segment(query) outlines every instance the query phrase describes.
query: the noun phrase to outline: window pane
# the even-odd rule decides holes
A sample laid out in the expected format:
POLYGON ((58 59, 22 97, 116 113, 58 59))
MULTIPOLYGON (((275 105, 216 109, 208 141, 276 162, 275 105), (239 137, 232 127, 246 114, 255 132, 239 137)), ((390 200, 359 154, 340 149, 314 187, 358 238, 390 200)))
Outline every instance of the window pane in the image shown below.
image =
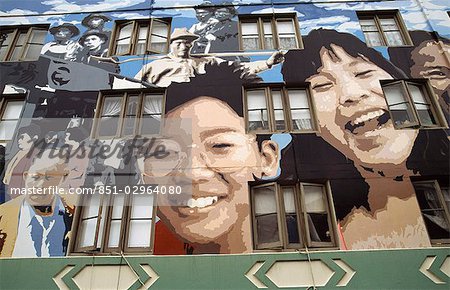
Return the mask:
POLYGON ((277 23, 277 29, 279 34, 294 34, 295 36, 295 27, 293 21, 289 20, 278 20, 277 23))
POLYGON ((390 46, 400 46, 405 44, 404 42, 401 34, 400 31, 387 31, 389 32, 384 32, 385 38, 386 36, 387 45, 390 46))
POLYGON ((243 50, 255 50, 259 49, 258 36, 258 26, 256 22, 243 22, 242 24, 241 22, 243 50))
POLYGON ((0 124, 0 140, 12 140, 13 135, 15 131, 16 125, 17 127, 18 120, 12 120, 8 121, 1 121, 0 124))
POLYGON ((99 196, 91 196, 90 198, 89 196, 89 201, 86 201, 87 204, 85 205, 83 209, 83 213, 82 217, 83 219, 92 217, 96 217, 98 216, 101 199, 99 196))
POLYGON ((118 195, 116 196, 115 197, 114 195, 112 207, 113 206, 111 217, 113 219, 121 219, 124 207, 124 196, 122 195, 118 195))
POLYGON ((163 95, 146 95, 144 100, 143 117, 141 121, 141 135, 158 134, 160 131, 161 121, 162 105, 163 95))
POLYGON ((283 196, 285 212, 288 213, 296 213, 295 202, 294 188, 290 187, 284 187, 282 188, 283 192, 283 196))
POLYGON ((360 22, 361 28, 363 32, 372 32, 377 31, 378 33, 378 29, 374 20, 375 19, 362 19, 358 22, 360 22))
POLYGON ((398 31, 399 29, 396 22, 394 18, 380 18, 380 24, 384 32, 385 31, 389 31, 396 30, 398 31))
POLYGON ((416 193, 417 199, 419 203, 428 233, 431 239, 450 239, 450 230, 449 221, 445 212, 444 207, 439 197, 438 192, 435 187, 434 181, 429 183, 413 183, 416 193))
POLYGON ((383 46, 383 41, 379 32, 364 32, 364 34, 366 41, 367 45, 372 47, 377 46, 383 46))
POLYGON ((305 208, 306 212, 326 212, 326 207, 324 198, 323 193, 323 187, 321 186, 309 185, 305 185, 303 186, 304 194, 305 208))
POLYGON ((273 34, 272 27, 272 23, 269 21, 265 21, 263 22, 264 36, 264 43, 265 49, 273 49, 275 48, 273 34))
POLYGON ((268 130, 269 128, 265 91, 263 90, 257 90, 253 91, 248 91, 247 94, 248 111, 249 125, 249 130, 255 130, 259 129, 268 130))
POLYGON ((121 109, 122 105, 122 97, 114 96, 112 97, 105 97, 103 106, 102 115, 103 116, 119 116, 120 114, 121 109))
POLYGON ((131 220, 130 223, 129 234, 128 247, 150 247, 150 243, 152 226, 152 221, 150 220, 131 220))
POLYGON ((42 47, 42 46, 40 43, 39 45, 35 44, 28 44, 25 49, 25 52, 23 58, 26 59, 36 59, 39 57, 42 47))
POLYGON ((121 220, 112 220, 110 224, 108 244, 108 247, 114 248, 119 246, 120 234, 121 224, 121 220))
POLYGON ((129 38, 131 37, 134 24, 132 23, 128 23, 120 28, 119 32, 118 39, 122 39, 129 38))
POLYGON ((22 46, 17 47, 17 45, 13 50, 13 51, 10 57, 9 58, 10 61, 15 61, 19 60, 23 51, 22 48, 22 46))
POLYGON ((153 209, 153 196, 151 195, 134 195, 132 199, 131 219, 140 218, 150 218, 152 217, 153 209))
POLYGON ((23 104, 24 106, 24 101, 8 101, 4 112, 2 117, 3 121, 5 119, 19 119, 22 110, 23 104))
POLYGON ((296 40, 295 36, 279 36, 279 49, 285 49, 296 48, 297 46, 296 40))
POLYGON ((241 24, 242 34, 245 35, 258 35, 258 27, 257 22, 244 22, 242 23, 241 24))
POLYGON ((115 136, 117 133, 119 118, 117 117, 102 117, 99 124, 98 135, 101 136, 115 136))
POLYGON ((152 35, 151 38, 151 48, 153 51, 160 52, 162 53, 167 51, 167 38, 165 38, 158 36, 152 35))
POLYGON ((131 37, 133 29, 134 24, 132 22, 121 27, 119 31, 116 43, 116 52, 117 54, 121 54, 128 53, 130 47, 131 41, 131 37))
POLYGON ((291 114, 293 125, 293 130, 309 130, 313 129, 311 113, 309 107, 308 96, 305 90, 289 90, 289 99, 291 110, 291 114))
POLYGON ((309 230, 309 234, 311 241, 316 242, 331 242, 331 236, 328 223, 328 218, 326 213, 308 213, 307 215, 309 230))
POLYGON ((147 46, 147 42, 148 26, 146 26, 140 25, 138 31, 138 39, 136 45, 135 54, 139 55, 140 54, 145 54, 147 46))
POLYGON ((281 20, 277 21, 277 27, 279 39, 279 43, 280 49, 286 49, 298 47, 297 46, 295 28, 293 21, 289 20, 281 20))
POLYGON ((432 113, 431 106, 428 101, 424 94, 424 90, 422 86, 414 84, 408 84, 409 90, 419 117, 421 124, 425 126, 430 125, 436 125, 437 123, 432 113))
POLYGON ((85 220, 81 222, 81 226, 79 232, 80 235, 79 246, 82 247, 94 246, 95 235, 97 222, 97 218, 95 218, 91 219, 85 220))
POLYGON ((139 25, 138 32, 138 39, 141 40, 145 40, 147 39, 148 31, 148 27, 149 29, 148 25, 139 25))
POLYGON ((275 190, 274 186, 269 186, 265 187, 257 188, 253 189, 254 194, 255 206, 255 214, 258 215, 264 214, 275 213, 277 212, 276 199, 275 190))
POLYGON ((284 130, 286 126, 285 125, 284 111, 283 107, 281 91, 272 91, 272 97, 274 110, 274 114, 276 126, 276 130, 284 130))
POLYGON ((41 30, 33 29, 29 42, 29 43, 42 44, 44 43, 45 38, 47 35, 47 31, 45 30, 41 30))
POLYGON ((258 240, 258 244, 263 243, 269 243, 278 242, 279 240, 279 234, 278 225, 277 214, 269 214, 271 215, 267 215, 256 217, 256 224, 258 240))
POLYGON ((2 30, 0 37, 1 35, 0 39, 1 39, 4 41, 0 44, 3 46, 7 46, 12 43, 14 32, 15 31, 7 31, 3 32, 2 30))
POLYGON ((123 125, 122 134, 123 136, 127 136, 134 135, 135 131, 136 117, 137 112, 139 103, 139 96, 131 96, 127 98, 126 112, 125 119, 123 125))
POLYGON ((296 214, 287 214, 286 217, 286 224, 288 235, 288 243, 292 244, 296 244, 300 243, 300 237, 298 227, 298 222, 297 220, 298 218, 296 214))
POLYGON ((311 115, 309 110, 291 110, 291 113, 293 125, 293 129, 296 130, 312 130, 313 128, 311 115))
POLYGON ((168 24, 161 22, 157 21, 153 21, 152 28, 152 34, 167 38, 168 34, 168 28, 169 28, 168 24))
POLYGON ((18 37, 17 35, 17 40, 15 44, 15 46, 21 46, 25 44, 26 36, 27 36, 27 32, 19 32, 18 37))
POLYGON ((409 103, 406 96, 404 95, 404 91, 401 83, 382 87, 393 118, 394 124, 398 126, 412 124, 416 123, 415 118, 409 103))

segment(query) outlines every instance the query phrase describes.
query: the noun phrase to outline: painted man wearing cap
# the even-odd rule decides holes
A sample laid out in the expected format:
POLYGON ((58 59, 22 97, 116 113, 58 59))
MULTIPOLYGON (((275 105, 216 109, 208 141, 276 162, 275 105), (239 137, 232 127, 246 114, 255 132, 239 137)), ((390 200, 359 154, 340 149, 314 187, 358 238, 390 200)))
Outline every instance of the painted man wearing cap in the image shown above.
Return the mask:
POLYGON ((81 49, 81 46, 75 41, 70 38, 79 35, 80 31, 76 26, 70 23, 64 23, 61 25, 50 28, 50 32, 54 37, 54 41, 48 43, 44 45, 41 51, 41 54, 46 55, 53 57, 72 61, 75 60, 77 52, 81 49))
POLYGON ((111 62, 107 62, 99 60, 98 58, 106 58, 108 54, 108 35, 104 32, 96 29, 92 29, 87 31, 80 37, 79 42, 83 47, 83 51, 79 53, 77 57, 77 61, 101 68, 108 71, 114 72, 118 72, 119 69, 117 65, 111 62))
MULTIPOLYGON (((194 73, 201 74, 205 74, 205 66, 208 64, 217 64, 227 61, 217 57, 201 57, 191 56, 190 53, 194 40, 198 39, 198 36, 189 32, 186 28, 176 28, 171 36, 170 52, 165 56, 146 65, 136 74, 135 78, 154 84, 161 87, 167 87, 173 82, 189 82, 189 78, 194 76, 194 73)), ((282 52, 277 51, 273 53, 271 57, 265 61, 258 61, 245 63, 241 63, 243 74, 255 74, 269 69, 274 65, 281 63, 284 58, 282 52)))

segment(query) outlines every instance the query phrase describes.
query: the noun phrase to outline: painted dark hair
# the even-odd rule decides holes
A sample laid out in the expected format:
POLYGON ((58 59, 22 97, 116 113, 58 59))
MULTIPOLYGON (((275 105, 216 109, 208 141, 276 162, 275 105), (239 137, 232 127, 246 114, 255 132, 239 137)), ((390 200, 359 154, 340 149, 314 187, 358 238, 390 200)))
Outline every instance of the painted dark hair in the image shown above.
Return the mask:
POLYGON ((305 82, 308 78, 317 73, 317 70, 323 65, 320 54, 321 49, 324 48, 331 50, 331 44, 342 47, 351 57, 364 57, 387 72, 394 78, 400 79, 405 78, 405 74, 388 60, 380 53, 374 49, 367 46, 365 43, 355 36, 347 33, 341 33, 334 30, 320 29, 312 30, 307 36, 303 38, 304 45, 304 49, 300 50, 290 50, 285 56, 285 61, 282 68, 282 73, 286 83, 300 83, 305 82))
POLYGON ((202 96, 211 97, 222 101, 229 105, 237 114, 238 116, 243 117, 243 105, 242 86, 247 83, 254 83, 260 81, 260 78, 255 75, 249 74, 238 65, 225 62, 219 64, 207 65, 205 68, 206 73, 202 74, 196 74, 194 77, 190 78, 190 82, 182 83, 173 83, 167 88, 166 95, 166 102, 165 113, 169 112, 186 103, 194 99, 202 96))

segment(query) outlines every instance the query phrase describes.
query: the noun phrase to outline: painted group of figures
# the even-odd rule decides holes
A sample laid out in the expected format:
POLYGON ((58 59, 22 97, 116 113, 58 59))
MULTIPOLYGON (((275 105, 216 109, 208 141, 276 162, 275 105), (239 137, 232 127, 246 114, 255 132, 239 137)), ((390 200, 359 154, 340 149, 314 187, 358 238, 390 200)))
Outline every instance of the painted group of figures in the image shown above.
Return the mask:
POLYGON ((82 25, 86 27, 87 29, 77 40, 73 39, 80 35, 80 30, 74 25, 70 23, 65 23, 50 28, 49 31, 53 36, 54 40, 45 44, 41 50, 41 54, 68 61, 74 61, 88 63, 91 61, 90 57, 106 57, 108 53, 109 40, 111 33, 104 30, 104 24, 112 19, 102 14, 90 14, 82 20, 82 25))
MULTIPOLYGON (((286 184, 294 184, 300 181, 332 179, 331 185, 342 241, 347 249, 410 247, 429 247, 430 242, 424 221, 410 180, 422 176, 448 176, 449 140, 444 130, 396 129, 389 112, 380 81, 428 78, 436 94, 440 108, 448 123, 450 86, 448 56, 450 46, 448 40, 426 32, 410 32, 416 45, 412 48, 389 48, 391 62, 353 35, 325 29, 314 30, 303 38, 304 49, 289 51, 286 55, 276 51, 267 61, 241 63, 226 61, 217 57, 191 56, 191 52, 202 53, 212 52, 215 40, 210 35, 218 36, 219 27, 225 28, 224 37, 234 37, 221 22, 231 20, 234 11, 199 6, 196 13, 200 22, 189 29, 175 29, 172 35, 169 54, 144 66, 136 77, 167 88, 164 115, 171 122, 164 122, 158 143, 168 149, 169 157, 165 159, 137 155, 131 167, 137 170, 136 184, 182 184, 193 194, 175 202, 168 196, 158 196, 157 216, 154 250, 156 254, 209 253, 247 253, 253 250, 249 184, 277 181, 286 184), (246 130, 242 87, 263 81, 256 74, 282 63, 281 70, 286 86, 309 83, 320 133, 290 134, 290 143, 280 146, 275 135, 253 133, 246 130), (317 160, 336 160, 332 156, 340 156, 349 161, 355 173, 339 181, 336 164, 326 163, 322 169, 317 160), (363 180, 362 190, 355 190, 353 183, 342 184, 342 180, 363 180), (320 148, 322 156, 314 156, 313 148, 320 148)), ((18 197, 0 206, 0 250, 2 256, 20 255, 21 249, 29 256, 34 248, 36 256, 52 255, 50 249, 57 249, 54 255, 62 255, 67 248, 67 239, 74 207, 58 197, 49 200, 42 196, 18 197), (20 226, 35 220, 37 224, 32 227, 20 226), (15 240, 26 241, 15 248, 15 240), (57 242, 53 247, 50 236, 57 242)), ((110 19, 89 15, 82 23, 90 28, 77 43, 71 40, 79 31, 64 24, 52 30, 56 41, 44 46, 43 53, 69 60, 82 59, 87 55, 103 56, 104 48, 94 52, 89 43, 94 36, 102 46, 109 37, 93 19, 105 21, 110 19)), ((80 186, 84 181, 89 162, 56 159, 43 162, 24 161, 16 156, 10 159, 4 180, 8 185, 15 166, 28 175, 18 177, 24 186, 47 186, 51 183, 37 184, 33 175, 46 176, 59 172, 51 184, 60 184, 69 179, 82 182, 68 186, 80 186)), ((32 140, 39 137, 26 131, 18 131, 19 140, 32 140)), ((114 176, 114 168, 103 166, 102 170, 108 176, 114 176)), ((435 223, 445 232, 449 233, 449 224, 435 223)), ((71 144, 70 137, 76 133, 66 135, 65 143, 71 144)), ((71 145, 78 147, 85 136, 71 145)))

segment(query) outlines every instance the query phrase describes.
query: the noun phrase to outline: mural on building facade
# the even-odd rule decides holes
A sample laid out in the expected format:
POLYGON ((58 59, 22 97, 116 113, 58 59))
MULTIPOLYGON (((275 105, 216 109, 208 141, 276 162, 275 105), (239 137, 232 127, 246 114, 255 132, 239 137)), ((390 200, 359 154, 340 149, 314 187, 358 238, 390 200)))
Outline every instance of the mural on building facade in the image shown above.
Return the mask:
MULTIPOLYGON (((411 180, 448 178, 448 136, 444 130, 395 129, 399 124, 391 118, 380 81, 428 78, 448 123, 449 91, 448 33, 436 34, 418 30, 408 20, 410 2, 405 0, 406 25, 416 29, 410 32, 414 47, 373 48, 366 46, 354 9, 343 4, 305 4, 294 6, 249 5, 235 6, 229 2, 197 1, 194 8, 152 10, 152 17, 173 17, 167 53, 112 56, 108 51, 111 45, 114 20, 145 19, 150 16, 134 12, 96 13, 54 16, 38 62, 0 62, 0 89, 16 87, 28 92, 24 112, 27 112, 7 147, 2 178, 7 201, 0 206, 0 256, 64 256, 77 234, 70 232, 78 199, 67 194, 68 189, 104 185, 178 184, 189 194, 180 196, 158 195, 156 214, 151 206, 146 216, 155 216, 153 254, 251 253, 254 248, 250 185, 274 182, 285 185, 329 180, 337 219, 336 227, 341 249, 357 249, 431 246, 411 180), (242 87, 273 82, 293 87, 306 83, 310 83, 312 104, 319 128, 316 132, 303 133, 259 134, 248 132, 242 87), (99 138, 95 132, 94 116, 118 117, 125 106, 121 96, 98 108, 99 90, 108 93, 131 89, 154 89, 165 88, 165 101, 146 100, 142 110, 151 120, 148 124, 161 130, 161 137, 155 140, 137 139, 142 148, 165 148, 167 155, 159 160, 155 154, 141 155, 132 137, 99 138), (269 50, 257 52, 240 51, 238 14, 266 14, 270 12, 295 13, 300 21, 303 48, 286 51, 269 50), (11 188, 43 188, 57 185, 65 191, 58 195, 17 195, 11 193, 11 188), (101 153, 112 149, 124 150, 130 158, 104 157, 101 153), (65 153, 56 158, 49 158, 51 150, 65 153), (341 18, 338 24, 323 13, 341 18)), ((390 4, 360 4, 367 9, 390 4)), ((435 27, 446 27, 437 17, 435 27)), ((135 8, 142 8, 140 1, 132 1, 135 8)), ((448 225, 441 225, 444 231, 449 231, 448 225)))

